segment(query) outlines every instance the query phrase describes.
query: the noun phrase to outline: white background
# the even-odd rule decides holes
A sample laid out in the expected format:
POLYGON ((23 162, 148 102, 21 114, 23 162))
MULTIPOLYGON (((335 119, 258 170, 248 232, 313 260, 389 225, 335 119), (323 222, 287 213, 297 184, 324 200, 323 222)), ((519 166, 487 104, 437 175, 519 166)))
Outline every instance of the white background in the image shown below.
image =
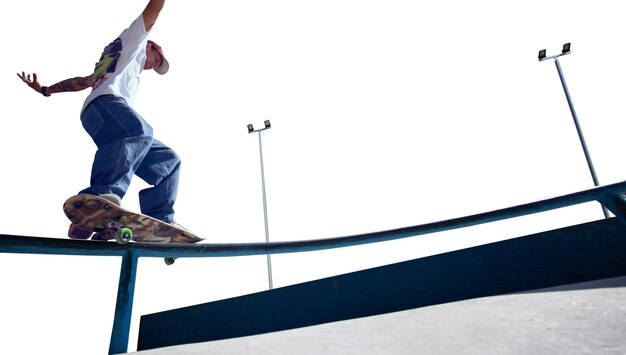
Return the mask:
MULTIPOLYGON (((563 43, 572 42, 572 53, 560 60, 601 184, 624 180, 624 118, 624 20, 619 1, 355 1, 250 1, 168 1, 150 37, 163 47, 172 67, 163 78, 152 71, 143 73, 135 108, 152 124, 157 138, 174 148, 183 160, 176 220, 211 243, 265 242, 257 135, 247 134, 248 122, 259 128, 267 118, 274 126, 263 134, 270 235, 272 241, 317 239, 372 232, 453 218, 594 187, 553 61, 537 62, 537 51, 546 47, 549 55, 559 53, 563 43)), ((90 74, 103 48, 140 14, 147 2, 115 0, 105 2, 21 0, 0 4, 1 53, 0 58, 0 123, 1 185, 0 233, 65 239, 68 223, 61 207, 65 199, 87 186, 95 146, 80 125, 79 111, 88 92, 56 94, 49 98, 36 94, 16 77, 17 72, 37 73, 43 85, 90 74)), ((62 351, 67 354, 107 353, 120 268, 120 258, 0 254, 0 352, 29 353, 62 351)), ((595 203, 489 225, 343 250, 272 256, 273 280, 277 287, 602 218, 601 208, 595 203)), ((161 259, 140 259, 129 350, 134 350, 140 315, 264 290, 268 287, 265 255, 256 257, 183 259, 168 268, 161 259)), ((137 178, 123 202, 127 208, 138 209, 137 192, 147 186, 137 178)))

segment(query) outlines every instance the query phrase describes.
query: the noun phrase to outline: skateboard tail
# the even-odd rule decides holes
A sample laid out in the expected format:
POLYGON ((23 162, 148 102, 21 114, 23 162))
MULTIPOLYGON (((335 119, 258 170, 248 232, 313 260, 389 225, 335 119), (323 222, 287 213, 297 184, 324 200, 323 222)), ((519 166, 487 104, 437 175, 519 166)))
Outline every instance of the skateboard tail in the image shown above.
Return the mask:
POLYGON ((112 204, 103 199, 90 199, 76 198, 82 195, 78 195, 68 199, 64 204, 63 207, 64 212, 70 221, 76 225, 82 228, 93 230, 99 227, 104 227, 105 221, 118 219, 122 213, 111 206, 112 204))

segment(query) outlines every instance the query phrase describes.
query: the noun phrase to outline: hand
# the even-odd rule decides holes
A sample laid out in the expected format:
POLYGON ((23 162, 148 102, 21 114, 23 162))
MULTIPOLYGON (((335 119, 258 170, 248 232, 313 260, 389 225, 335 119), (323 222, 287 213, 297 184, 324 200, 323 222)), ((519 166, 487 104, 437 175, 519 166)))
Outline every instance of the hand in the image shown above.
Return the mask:
POLYGON ((37 74, 35 73, 32 74, 32 81, 31 78, 31 74, 26 75, 23 71, 21 74, 17 73, 18 77, 31 88, 39 93, 41 93, 42 86, 40 84, 37 79, 37 74))

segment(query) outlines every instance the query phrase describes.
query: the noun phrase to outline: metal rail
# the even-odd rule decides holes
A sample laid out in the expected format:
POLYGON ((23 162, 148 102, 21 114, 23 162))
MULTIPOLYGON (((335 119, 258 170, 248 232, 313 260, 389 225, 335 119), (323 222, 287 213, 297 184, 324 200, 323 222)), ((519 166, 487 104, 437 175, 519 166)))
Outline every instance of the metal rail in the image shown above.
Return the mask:
POLYGON ((261 243, 213 244, 209 243, 193 244, 163 244, 133 243, 122 245, 115 243, 7 235, 0 234, 0 253, 50 254, 61 255, 122 256, 122 261, 114 322, 110 343, 109 354, 114 354, 127 352, 138 258, 143 257, 210 257, 243 256, 314 251, 382 242, 472 226, 561 208, 583 203, 597 201, 609 210, 622 222, 626 224, 626 203, 622 196, 626 189, 626 181, 516 206, 468 216, 414 226, 385 231, 334 238, 299 241, 261 243))

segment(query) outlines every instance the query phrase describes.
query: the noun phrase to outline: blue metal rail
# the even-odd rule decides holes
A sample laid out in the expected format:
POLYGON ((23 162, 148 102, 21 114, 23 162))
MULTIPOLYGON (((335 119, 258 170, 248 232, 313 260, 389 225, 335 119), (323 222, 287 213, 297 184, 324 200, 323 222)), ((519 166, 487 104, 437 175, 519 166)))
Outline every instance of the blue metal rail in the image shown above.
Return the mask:
POLYGON ((516 206, 468 216, 414 226, 379 232, 342 237, 302 241, 262 243, 214 244, 207 243, 197 244, 161 244, 133 243, 122 245, 116 243, 5 235, 0 235, 0 253, 7 253, 108 256, 122 256, 122 261, 114 322, 108 354, 114 354, 127 352, 137 267, 139 257, 209 257, 242 256, 315 251, 381 242, 472 226, 561 208, 583 203, 597 201, 613 213, 621 222, 626 223, 626 202, 622 196, 626 189, 626 181, 599 187, 574 193, 516 206))

